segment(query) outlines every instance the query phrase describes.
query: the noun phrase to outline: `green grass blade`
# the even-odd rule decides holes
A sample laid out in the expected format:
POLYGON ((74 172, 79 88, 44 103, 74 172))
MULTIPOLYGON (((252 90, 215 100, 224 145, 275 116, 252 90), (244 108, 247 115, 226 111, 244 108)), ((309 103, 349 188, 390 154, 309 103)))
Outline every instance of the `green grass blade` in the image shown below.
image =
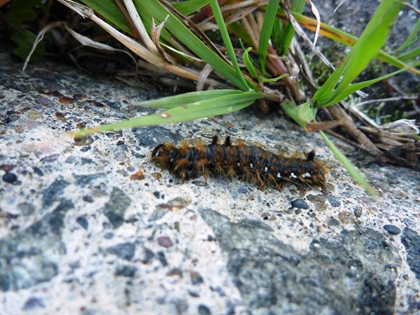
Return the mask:
POLYGON ((242 91, 238 90, 232 90, 227 89, 223 90, 213 90, 192 92, 174 96, 171 96, 154 100, 151 100, 133 103, 134 106, 148 107, 161 108, 167 108, 167 109, 176 107, 200 101, 212 98, 243 93, 242 91))
POLYGON ((251 37, 249 35, 242 25, 237 22, 233 22, 227 26, 231 33, 232 34, 239 38, 245 43, 249 46, 252 46, 253 44, 251 37))
MULTIPOLYGON (((333 40, 340 43, 350 47, 353 47, 358 40, 358 38, 348 33, 347 33, 321 22, 321 27, 320 34, 333 40)), ((383 51, 379 51, 376 58, 396 67, 403 68, 408 66, 401 61, 397 58, 383 51)), ((315 31, 316 29, 316 20, 307 17, 293 12, 291 13, 298 22, 298 23, 310 30, 315 31)), ((420 75, 420 71, 411 68, 408 70, 412 72, 420 75)), ((280 13, 277 14, 281 17, 284 16, 280 13)))
POLYGON ((353 81, 367 66, 370 62, 377 54, 387 39, 390 27, 393 23, 401 9, 401 5, 393 0, 389 0, 387 1, 393 3, 387 11, 384 9, 381 10, 381 5, 387 2, 383 1, 372 19, 375 23, 370 22, 366 28, 367 33, 364 32, 350 54, 344 75, 337 88, 335 95, 339 93, 353 81))
POLYGON ((226 114, 237 111, 252 104, 257 99, 261 97, 261 94, 256 92, 251 91, 249 92, 245 92, 235 93, 195 102, 181 106, 176 107, 160 113, 104 125, 88 129, 84 129, 74 132, 74 137, 82 137, 93 133, 116 130, 126 128, 157 125, 184 122, 202 118, 226 114))
POLYGON ((284 78, 290 74, 285 73, 287 74, 284 74, 277 77, 271 78, 267 78, 260 76, 258 76, 258 82, 271 83, 276 82, 284 78))
POLYGON ((416 24, 413 29, 409 35, 403 43, 397 50, 397 52, 399 52, 407 48, 420 39, 417 37, 420 32, 420 18, 418 18, 416 24))
POLYGON ((189 15, 199 10, 203 7, 209 3, 209 0, 188 0, 190 1, 178 2, 171 2, 171 5, 180 12, 184 15, 188 16, 189 15))
MULTIPOLYGON (((234 68, 214 52, 207 46, 196 36, 179 20, 161 4, 156 0, 133 0, 140 6, 152 13, 155 18, 159 23, 165 20, 166 17, 169 16, 165 24, 165 28, 168 30, 180 41, 198 56, 205 61, 214 69, 231 82, 241 89, 246 91, 249 89, 248 84, 252 86, 252 82, 245 82, 244 76, 238 74, 238 69, 234 68)), ((144 24, 151 23, 151 21, 144 21, 144 24)))
POLYGON ((266 71, 265 68, 267 52, 268 46, 277 12, 277 8, 279 7, 279 0, 269 0, 266 11, 264 17, 263 25, 260 33, 260 37, 258 49, 258 53, 261 69, 265 76, 266 71))
POLYGON ((231 40, 226 27, 224 19, 219 6, 217 0, 210 0, 210 4, 217 24, 226 49, 229 55, 231 61, 235 70, 237 78, 238 78, 241 84, 236 84, 240 89, 244 91, 248 91, 253 85, 247 83, 240 69, 231 40))
POLYGON ((407 70, 407 68, 403 69, 400 69, 394 72, 381 77, 366 81, 361 82, 354 84, 349 85, 346 89, 343 90, 335 96, 334 95, 335 91, 332 91, 328 94, 323 95, 323 99, 318 100, 324 104, 322 106, 326 107, 334 104, 344 99, 351 94, 366 87, 388 78, 395 75, 407 70))
POLYGON ((341 152, 329 139, 322 131, 318 131, 324 139, 324 140, 334 154, 337 158, 342 164, 355 181, 359 183, 365 190, 369 195, 376 199, 378 198, 378 196, 376 192, 370 185, 363 176, 356 168, 341 152))
POLYGON ((246 49, 243 54, 243 61, 247 69, 251 76, 255 79, 259 76, 258 75, 250 57, 249 56, 249 52, 253 49, 250 47, 246 49))
POLYGON ((390 0, 383 0, 360 38, 346 57, 344 63, 334 71, 330 78, 326 82, 315 94, 313 98, 317 103, 317 106, 322 106, 330 101, 343 91, 366 67, 369 63, 377 54, 387 38, 389 28, 399 13, 401 8, 401 3, 390 0), (333 90, 333 94, 329 99, 325 99, 325 95, 329 95, 333 90), (322 103, 319 99, 323 99, 322 103))
MULTIPOLYGON (((290 22, 285 25, 284 30, 280 35, 279 33, 279 35, 282 40, 281 45, 277 48, 281 50, 284 55, 287 55, 289 47, 293 38, 295 34, 295 31, 293 26, 290 22)), ((291 7, 292 12, 301 14, 304 8, 305 1, 303 0, 294 0, 291 7)))
POLYGON ((283 26, 282 21, 278 19, 274 21, 271 37, 273 42, 273 45, 279 55, 285 55, 284 50, 285 43, 285 38, 283 34, 285 34, 285 26, 283 26))
POLYGON ((129 23, 126 19, 123 14, 113 0, 81 0, 81 2, 92 9, 114 25, 120 30, 122 30, 130 34, 134 34, 134 33, 129 23))
POLYGON ((296 122, 303 128, 306 129, 305 126, 306 128, 307 123, 313 121, 315 117, 316 113, 316 109, 312 108, 310 102, 307 102, 303 104, 298 106, 286 99, 281 104, 282 109, 296 122))
POLYGON ((420 46, 416 48, 407 52, 403 53, 399 55, 399 60, 400 60, 404 62, 408 62, 412 60, 413 60, 420 55, 420 46))

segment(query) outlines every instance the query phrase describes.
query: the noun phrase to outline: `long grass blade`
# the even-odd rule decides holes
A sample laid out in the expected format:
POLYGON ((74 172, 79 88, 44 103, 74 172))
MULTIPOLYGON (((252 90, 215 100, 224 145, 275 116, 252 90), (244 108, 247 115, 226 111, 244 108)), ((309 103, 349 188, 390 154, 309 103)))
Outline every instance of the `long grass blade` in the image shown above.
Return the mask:
POLYGON ((241 90, 246 91, 250 89, 253 85, 248 84, 245 79, 239 67, 233 46, 229 35, 219 6, 217 0, 210 0, 210 4, 217 24, 219 28, 220 33, 231 61, 235 70, 238 81, 237 85, 241 90))
POLYGON ((72 133, 76 137, 82 137, 94 133, 128 128, 157 125, 183 122, 231 113, 237 111, 250 105, 257 99, 261 97, 260 93, 249 91, 251 92, 243 92, 220 96, 209 99, 198 101, 173 108, 160 113, 104 125, 88 129, 83 129, 72 133))
POLYGON ((415 43, 420 40, 420 39, 418 36, 420 32, 420 18, 418 18, 416 24, 413 28, 413 29, 409 35, 403 43, 396 51, 397 52, 403 51, 404 50, 415 43))
POLYGON ((365 81, 350 85, 335 96, 335 91, 332 91, 328 94, 323 95, 319 101, 323 104, 322 106, 326 107, 334 104, 344 99, 351 94, 357 91, 376 83, 383 80, 400 73, 408 69, 400 69, 396 71, 381 77, 366 81, 365 81))
POLYGON ((401 8, 401 4, 392 0, 384 0, 380 5, 360 38, 346 57, 344 63, 334 71, 330 77, 325 83, 315 94, 313 98, 317 103, 317 106, 322 106, 332 100, 344 90, 365 68, 374 57, 375 57, 387 38, 388 32, 390 26, 397 16, 401 8), (324 96, 331 93, 333 90, 333 94, 328 100, 324 96), (325 99, 321 103, 320 99, 325 99), (369 46, 369 49, 364 48, 369 46))
POLYGON ((264 75, 266 72, 265 67, 268 47, 273 27, 274 22, 276 17, 277 9, 279 6, 279 0, 269 0, 265 14, 263 23, 262 28, 260 33, 260 37, 258 49, 258 53, 261 69, 264 75))
POLYGON ((178 11, 187 16, 199 10, 203 7, 209 3, 209 0, 188 0, 190 1, 176 2, 171 3, 178 11))
POLYGON ((353 179, 361 185, 369 195, 376 199, 378 198, 378 196, 376 192, 370 185, 363 176, 356 168, 341 152, 329 139, 324 133, 323 131, 319 131, 319 132, 324 139, 324 140, 334 154, 346 169, 353 179))
POLYGON ((223 90, 213 90, 192 92, 163 98, 133 103, 134 106, 144 107, 165 108, 169 109, 180 106, 213 98, 230 95, 239 94, 244 93, 239 90, 233 90, 225 89, 223 90))

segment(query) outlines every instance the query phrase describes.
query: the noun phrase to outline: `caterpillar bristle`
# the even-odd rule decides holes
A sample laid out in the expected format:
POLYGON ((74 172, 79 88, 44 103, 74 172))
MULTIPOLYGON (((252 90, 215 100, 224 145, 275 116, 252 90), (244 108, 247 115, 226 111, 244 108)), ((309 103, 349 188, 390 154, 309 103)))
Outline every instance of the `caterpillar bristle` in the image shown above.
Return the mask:
POLYGON ((227 136, 224 143, 224 146, 227 147, 231 146, 231 143, 230 136, 227 136))
POLYGON ((180 148, 185 151, 187 151, 189 149, 189 145, 187 141, 186 140, 182 140, 180 143, 180 148))
POLYGON ((287 159, 282 151, 277 155, 258 146, 246 145, 244 141, 239 140, 233 145, 229 135, 222 144, 218 144, 218 137, 213 135, 211 143, 207 145, 200 139, 191 146, 185 141, 181 141, 179 148, 171 143, 160 144, 153 149, 151 160, 163 169, 167 169, 184 181, 202 176, 206 179, 211 176, 226 175, 230 177, 239 177, 244 181, 257 183, 258 189, 262 190, 266 187, 273 187, 279 191, 283 190, 285 184, 293 184, 302 190, 313 187, 320 187, 324 193, 328 190, 325 176, 328 170, 325 163, 316 159, 314 150, 304 154, 297 152, 287 159))
POLYGON ((200 139, 197 148, 201 152, 204 157, 205 155, 207 145, 204 141, 200 139))
POLYGON ((245 145, 245 141, 240 139, 239 138, 236 142, 236 146, 241 147, 243 147, 245 145))
POLYGON ((236 176, 236 172, 233 166, 230 166, 227 171, 227 174, 229 177, 233 177, 232 178, 236 176))
POLYGON ((313 161, 315 157, 315 151, 313 150, 305 154, 306 156, 306 160, 309 161, 313 161))

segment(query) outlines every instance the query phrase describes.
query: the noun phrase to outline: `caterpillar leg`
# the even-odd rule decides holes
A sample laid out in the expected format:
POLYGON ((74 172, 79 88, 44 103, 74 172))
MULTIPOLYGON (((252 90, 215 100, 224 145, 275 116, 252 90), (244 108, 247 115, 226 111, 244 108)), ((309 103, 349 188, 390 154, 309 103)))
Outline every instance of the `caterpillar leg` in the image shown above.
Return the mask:
POLYGON ((228 147, 232 145, 230 136, 227 136, 224 143, 224 146, 228 147))
POLYGON ((208 162, 204 159, 201 159, 197 161, 197 165, 196 167, 198 175, 197 177, 201 176, 202 175, 207 183, 208 175, 209 177, 209 172, 206 167, 207 163, 208 162))
POLYGON ((284 183, 276 183, 276 185, 275 185, 277 190, 280 192, 282 192, 284 188, 284 183))
POLYGON ((255 175, 256 182, 258 185, 258 189, 262 191, 263 189, 264 191, 264 188, 265 184, 263 179, 264 179, 262 175, 261 176, 260 172, 256 171, 254 175, 255 175))

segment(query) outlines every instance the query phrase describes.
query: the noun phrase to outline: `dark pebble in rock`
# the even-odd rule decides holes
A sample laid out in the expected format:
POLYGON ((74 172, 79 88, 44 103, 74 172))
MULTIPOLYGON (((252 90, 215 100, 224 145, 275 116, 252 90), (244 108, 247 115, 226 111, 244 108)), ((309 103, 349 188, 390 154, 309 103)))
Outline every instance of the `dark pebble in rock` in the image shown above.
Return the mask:
POLYGON ((85 187, 90 184, 94 181, 99 178, 103 178, 105 177, 105 173, 95 173, 97 174, 81 175, 73 175, 76 180, 76 185, 84 188, 85 187))
POLYGON ((306 204, 305 200, 301 199, 296 199, 292 201, 291 200, 291 205, 293 208, 308 209, 309 207, 307 203, 306 204))
POLYGON ((338 220, 334 218, 330 218, 328 222, 328 226, 338 226, 340 225, 340 221, 338 221, 338 220))
POLYGON ((158 199, 160 198, 160 192, 159 191, 155 191, 154 193, 153 191, 153 195, 158 199))
POLYGON ((327 197, 329 202, 332 207, 338 207, 342 204, 341 203, 340 199, 332 195, 328 195, 328 197, 327 197))
POLYGON ((80 217, 76 219, 76 222, 79 224, 86 230, 88 229, 88 222, 84 217, 80 217))
MULTIPOLYGON (((150 263, 151 259, 155 256, 153 252, 149 249, 144 247, 143 250, 143 256, 141 260, 141 261, 143 264, 147 264, 150 263)), ((163 252, 162 253, 164 256, 163 252)))
POLYGON ((189 307, 187 300, 183 299, 176 299, 178 300, 174 300, 173 303, 175 307, 176 311, 176 314, 185 314, 189 307))
POLYGON ((388 224, 386 225, 383 226, 383 227, 389 234, 393 235, 397 235, 401 233, 401 229, 394 225, 388 224))
POLYGON ((117 266, 116 269, 115 274, 116 276, 129 277, 134 277, 138 267, 126 265, 121 265, 123 266, 117 266))
POLYGON ((209 186, 207 182, 206 181, 202 181, 196 180, 197 181, 192 181, 192 185, 193 184, 200 187, 207 187, 209 186))
POLYGON ((54 162, 59 158, 59 154, 52 154, 54 155, 47 156, 41 159, 40 161, 44 163, 49 163, 54 162))
POLYGON ((40 97, 42 98, 38 98, 37 101, 40 104, 46 106, 52 106, 52 101, 49 99, 45 97, 40 97))
POLYGON ((55 201, 59 200, 61 195, 64 193, 64 189, 69 185, 69 182, 65 181, 60 175, 53 183, 42 192, 43 197, 42 197, 44 208, 46 208, 54 204, 56 202, 55 201))
POLYGON ((65 161, 65 163, 70 164, 71 164, 75 163, 76 159, 74 156, 69 156, 65 161))
POLYGON ((86 158, 82 157, 81 159, 82 165, 97 164, 96 162, 89 158, 86 158))
POLYGON ((107 232, 104 236, 105 239, 111 239, 115 236, 113 232, 107 232))
POLYGON ((35 206, 33 204, 25 202, 18 204, 18 207, 21 211, 24 216, 27 216, 33 214, 35 211, 35 206))
POLYGON ((10 164, 1 164, 0 166, 0 170, 2 170, 6 172, 10 172, 16 165, 10 164))
POLYGON ((204 281, 202 277, 198 272, 190 270, 190 276, 192 284, 195 285, 203 283, 204 281))
POLYGON ((155 146, 161 143, 168 142, 173 142, 177 143, 183 139, 183 138, 179 131, 173 132, 169 130, 164 127, 156 126, 157 127, 139 128, 133 128, 132 131, 134 133, 134 137, 138 142, 140 146, 145 147, 150 147, 155 146))
POLYGON ((74 145, 77 146, 88 146, 94 142, 94 139, 90 136, 85 136, 87 137, 74 138, 74 145))
POLYGON ((355 209, 354 210, 354 215, 357 217, 361 217, 362 215, 362 209, 358 207, 355 209))
POLYGON ((237 191, 232 191, 231 194, 232 199, 236 200, 237 198, 238 200, 239 195, 237 191))
POLYGON ((18 120, 20 117, 20 116, 17 112, 13 111, 8 111, 6 112, 7 118, 6 116, 5 122, 8 123, 18 120))
POLYGON ((162 236, 157 238, 157 241, 159 245, 165 248, 168 248, 173 246, 173 243, 169 237, 166 236, 162 236))
POLYGON ((28 311, 37 309, 41 308, 45 308, 45 303, 41 300, 40 299, 35 297, 31 297, 26 301, 24 305, 23 310, 28 311))
POLYGON ((188 290, 189 295, 192 297, 200 297, 199 293, 194 291, 188 290))
POLYGON ((167 276, 178 276, 182 278, 182 269, 178 268, 172 268, 167 274, 167 276))
POLYGON ((163 267, 168 266, 168 263, 165 255, 164 252, 160 251, 157 252, 157 257, 161 263, 163 267))
POLYGON ((102 102, 107 105, 109 107, 113 109, 116 109, 117 110, 121 108, 123 106, 117 102, 112 102, 105 100, 102 102))
POLYGON ((401 241, 405 248, 407 252, 407 262, 410 268, 416 275, 417 279, 420 279, 420 235, 416 231, 406 227, 403 231, 401 238, 401 241))
POLYGON ((89 203, 93 203, 93 201, 94 201, 92 197, 88 195, 85 196, 84 197, 83 195, 82 200, 89 203))
POLYGON ((110 197, 110 200, 105 204, 103 212, 108 219, 112 225, 114 229, 120 227, 124 222, 124 216, 126 209, 131 205, 131 200, 123 191, 118 188, 114 187, 110 197))
POLYGON ((207 306, 203 305, 199 305, 198 308, 198 314, 201 315, 211 315, 211 311, 210 310, 207 306))
POLYGON ((136 170, 133 166, 129 166, 128 168, 127 166, 127 171, 132 172, 136 171, 136 170))
POLYGON ((40 176, 43 176, 44 174, 40 168, 38 167, 33 167, 33 169, 34 173, 40 176))
POLYGON ((166 209, 159 208, 159 205, 153 212, 150 216, 148 220, 149 222, 152 221, 156 221, 160 219, 168 213, 168 210, 166 209))
POLYGON ((115 255, 122 259, 126 260, 130 260, 133 258, 135 251, 135 244, 133 243, 122 243, 111 247, 109 247, 105 250, 110 254, 115 255))
POLYGON ((324 203, 326 198, 326 196, 324 195, 314 195, 310 194, 306 196, 306 199, 311 202, 314 203, 324 203))
POLYGON ((91 150, 91 146, 85 146, 87 147, 83 147, 80 151, 81 152, 86 152, 90 150, 91 150))
POLYGON ((248 192, 248 189, 245 187, 239 187, 237 190, 238 193, 244 194, 248 192))
POLYGON ((286 214, 292 214, 293 213, 293 209, 291 206, 290 208, 286 210, 286 214))
POLYGON ((5 182, 13 184, 13 183, 17 181, 17 176, 13 173, 9 173, 11 172, 4 174, 2 178, 5 182))

